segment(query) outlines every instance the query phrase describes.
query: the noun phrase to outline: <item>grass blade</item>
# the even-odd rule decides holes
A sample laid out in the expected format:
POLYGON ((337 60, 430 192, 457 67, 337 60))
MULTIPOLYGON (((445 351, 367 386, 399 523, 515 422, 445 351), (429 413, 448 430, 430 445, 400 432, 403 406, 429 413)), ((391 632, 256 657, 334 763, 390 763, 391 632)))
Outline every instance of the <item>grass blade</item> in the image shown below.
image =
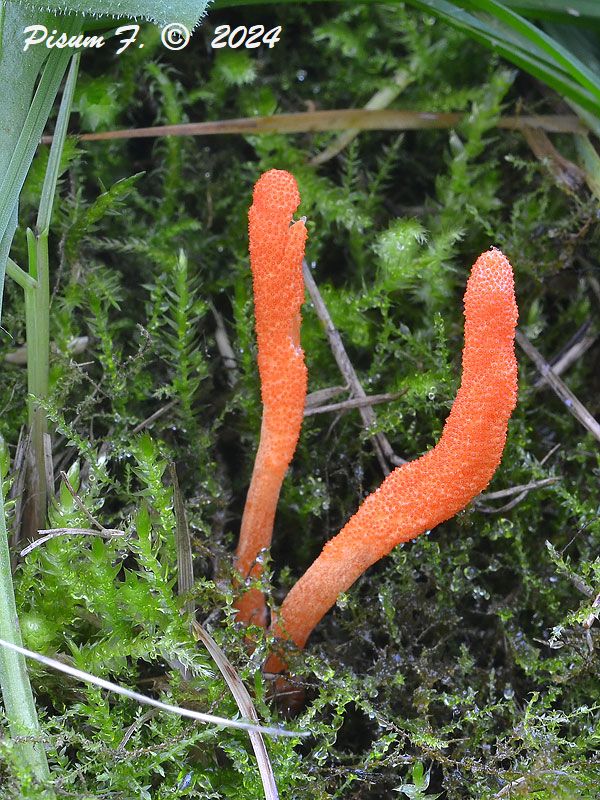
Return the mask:
POLYGON ((552 63, 556 63, 600 100, 600 77, 590 70, 577 58, 573 52, 568 50, 557 41, 546 34, 530 22, 504 6, 495 0, 471 0, 471 4, 476 8, 487 12, 500 22, 516 32, 523 42, 523 48, 533 46, 550 57, 552 63))
MULTIPOLYGON (((17 620, 17 615, 13 585, 4 506, 4 500, 0 477, 0 637, 10 643, 12 649, 0 648, 0 683, 6 716, 11 734, 15 738, 25 736, 39 740, 41 733, 30 683, 23 654, 17 648, 21 646, 22 642, 17 620)), ((24 762, 38 779, 47 780, 50 776, 45 751, 41 740, 34 743, 24 742, 18 743, 18 750, 24 762)))
POLYGON ((600 5, 597 0, 572 0, 568 2, 564 0, 504 0, 504 5, 509 7, 525 16, 541 19, 552 19, 572 22, 576 20, 588 18, 600 20, 600 5))
POLYGON ((97 686, 111 692, 128 698, 141 704, 152 706, 166 712, 205 723, 243 730, 259 732, 273 736, 300 737, 310 736, 310 732, 292 731, 277 727, 261 725, 240 720, 233 720, 165 703, 154 698, 136 692, 114 683, 33 651, 0 638, 0 650, 5 649, 22 655, 50 668, 70 676, 77 680, 97 686))
POLYGON ((0 185, 0 237, 4 236, 8 228, 20 192, 56 96, 70 56, 68 52, 52 50, 45 66, 37 89, 7 170, 0 185))
MULTIPOLYGON (((516 28, 501 24, 494 26, 456 5, 445 0, 409 0, 412 4, 467 32, 473 38, 491 48, 591 113, 600 116, 600 81, 581 62, 559 45, 536 29, 537 33, 533 39, 519 31, 521 24, 516 28), (574 65, 572 70, 565 72, 565 59, 574 65), (581 84, 580 78, 585 78, 585 86, 581 84), (544 44, 543 48, 539 43, 539 35, 544 44), (588 88, 591 83, 593 91, 588 88)), ((499 7, 493 0, 474 0, 470 5, 485 6, 490 9, 499 7)), ((527 21, 521 19, 525 26, 522 30, 529 30, 527 21)), ((503 14, 511 13, 502 7, 503 14)))
POLYGON ((48 160, 37 217, 37 226, 39 231, 45 231, 50 225, 52 210, 60 169, 60 164, 65 141, 77 77, 80 58, 80 53, 76 53, 73 57, 64 88, 48 160))

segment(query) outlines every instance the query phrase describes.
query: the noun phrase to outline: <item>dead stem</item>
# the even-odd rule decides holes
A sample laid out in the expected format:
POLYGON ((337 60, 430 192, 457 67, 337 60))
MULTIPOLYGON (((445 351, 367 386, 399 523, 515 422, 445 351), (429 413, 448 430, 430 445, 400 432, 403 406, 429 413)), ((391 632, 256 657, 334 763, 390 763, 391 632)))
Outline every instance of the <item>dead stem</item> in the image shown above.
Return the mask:
POLYGON ((378 404, 392 401, 406 394, 406 390, 401 392, 380 394, 376 395, 369 395, 363 398, 352 398, 342 401, 336 403, 318 406, 312 406, 305 408, 304 415, 305 417, 318 414, 361 408, 378 404))
MULTIPOLYGON (((418 112, 407 110, 334 109, 205 122, 155 126, 82 134, 78 137, 84 141, 92 141, 172 136, 240 134, 298 133, 354 129, 359 130, 411 130, 455 128, 466 116, 461 113, 418 112)), ((551 132, 576 133, 585 134, 588 128, 574 115, 519 115, 500 117, 497 122, 497 127, 510 130, 539 129, 551 132)), ((42 137, 42 143, 51 143, 52 135, 42 137)))
MULTIPOLYGON (((530 490, 552 484, 561 480, 559 477, 552 477, 516 486, 503 490, 482 494, 475 501, 478 510, 484 513, 499 513, 509 510, 514 507, 524 499, 530 490), (485 505, 481 500, 493 500, 513 495, 517 494, 516 498, 503 506, 497 507, 485 505)), ((557 444, 549 450, 539 463, 543 466, 561 446, 557 444)))
POLYGON ((583 404, 557 375, 541 354, 530 341, 524 333, 517 329, 516 334, 516 341, 534 363, 540 373, 544 377, 548 384, 562 401, 567 409, 596 439, 600 442, 600 425, 583 404))
MULTIPOLYGON (((345 350, 341 337, 334 324, 317 286, 307 262, 303 259, 303 272, 305 283, 316 313, 323 325, 333 354, 340 371, 350 387, 353 397, 365 400, 367 395, 360 382, 352 364, 345 350)), ((386 436, 382 433, 370 433, 369 435, 373 443, 377 458, 384 474, 388 475, 390 471, 390 464, 397 465, 406 462, 395 454, 386 436)), ((369 431, 376 427, 377 421, 375 413, 370 405, 358 408, 365 428, 369 431)))
MULTIPOLYGON (((591 320, 587 320, 566 343, 562 349, 548 362, 556 375, 559 376, 587 352, 587 351, 597 340, 597 335, 589 332, 592 322, 591 320)), ((532 384, 536 389, 541 387, 548 382, 545 378, 541 376, 532 384)))
MULTIPOLYGON (((192 625, 193 636, 204 644, 220 671, 230 691, 234 698, 242 716, 258 725, 259 719, 251 698, 241 678, 225 654, 214 640, 200 624, 194 621, 192 625)), ((273 770, 262 734, 258 731, 249 731, 249 735, 256 759, 264 791, 265 800, 278 800, 279 796, 273 770)))
POLYGON ((565 158, 554 146, 545 132, 540 129, 525 127, 521 130, 525 140, 536 157, 548 171, 559 187, 570 193, 576 193, 585 182, 586 176, 583 170, 573 162, 565 158))
POLYGON ((155 421, 177 404, 178 400, 174 399, 158 409, 152 414, 133 428, 132 433, 134 434, 138 433, 149 426, 155 421))
POLYGON ((338 386, 328 387, 309 393, 306 398, 305 409, 308 409, 320 406, 327 401, 345 392, 350 388, 347 384, 343 386, 338 386))
POLYGON ((489 500, 501 499, 507 497, 523 492, 529 492, 530 490, 553 484, 562 480, 558 477, 553 477, 511 487, 506 489, 487 493, 480 495, 479 499, 488 501, 489 500))
MULTIPOLYGON (((182 596, 189 595, 193 588, 193 558, 191 537, 184 503, 180 488, 175 463, 169 462, 169 472, 173 490, 173 505, 176 524, 175 531, 177 557, 177 578, 178 594, 182 596)), ((195 612, 195 605, 192 599, 187 599, 184 608, 186 613, 193 616, 195 612)))

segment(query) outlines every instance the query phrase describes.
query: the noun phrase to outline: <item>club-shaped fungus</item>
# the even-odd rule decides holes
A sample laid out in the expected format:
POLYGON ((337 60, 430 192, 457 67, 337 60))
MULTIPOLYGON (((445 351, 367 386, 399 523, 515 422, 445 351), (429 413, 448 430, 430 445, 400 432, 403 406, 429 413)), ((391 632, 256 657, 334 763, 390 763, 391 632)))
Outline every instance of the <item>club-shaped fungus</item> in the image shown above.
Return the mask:
MULTIPOLYGON (((254 186, 253 203, 249 212, 249 245, 253 284, 259 371, 263 411, 259 445, 243 515, 235 562, 236 569, 245 580, 258 577, 261 571, 261 552, 270 545, 276 508, 283 479, 293 456, 301 429, 307 386, 307 373, 300 341, 300 311, 304 298, 302 263, 307 233, 303 220, 292 223, 292 216, 301 201, 295 178, 286 171, 273 169, 263 174, 254 186)), ((238 621, 266 626, 266 609, 263 594, 255 587, 243 592, 236 603, 238 621)))
MULTIPOLYGON (((473 266, 464 297, 465 326, 461 384, 439 441, 433 449, 414 461, 396 468, 363 503, 337 536, 326 543, 321 553, 287 595, 272 626, 275 634, 302 647, 315 627, 336 601, 368 568, 399 544, 412 539, 455 515, 487 486, 500 462, 506 439, 508 422, 517 399, 517 366, 514 349, 515 328, 518 314, 514 291, 513 271, 508 260, 497 248, 481 254, 473 266)), ((273 653, 266 665, 266 671, 279 672, 286 668, 282 658, 273 653)))

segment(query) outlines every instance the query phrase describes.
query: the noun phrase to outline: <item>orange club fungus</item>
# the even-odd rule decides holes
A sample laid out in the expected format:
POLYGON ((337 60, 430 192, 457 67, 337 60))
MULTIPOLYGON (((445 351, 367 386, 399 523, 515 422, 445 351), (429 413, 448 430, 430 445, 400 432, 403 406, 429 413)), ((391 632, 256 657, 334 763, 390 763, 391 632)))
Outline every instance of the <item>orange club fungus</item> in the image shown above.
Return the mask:
MULTIPOLYGON (((259 577, 261 571, 260 556, 262 551, 270 546, 276 508, 283 480, 294 453, 301 429, 307 388, 307 373, 300 341, 300 311, 304 298, 302 262, 307 234, 303 219, 291 224, 293 215, 301 201, 295 178, 286 171, 274 169, 263 174, 255 184, 252 205, 249 211, 249 247, 253 284, 259 371, 263 409, 260 440, 244 510, 234 566, 244 579, 259 577)), ((235 604, 236 620, 266 626, 266 608, 263 595, 257 588, 246 590, 235 604)))
MULTIPOLYGON (((272 628, 275 635, 303 647, 311 632, 336 601, 368 568, 399 544, 414 538, 455 515, 487 486, 500 462, 506 439, 508 422, 517 399, 517 366, 514 349, 515 330, 518 313, 511 265, 500 250, 493 248, 478 258, 471 271, 464 298, 465 326, 461 384, 437 446, 421 457, 394 470, 362 504, 338 535, 326 543, 321 553, 287 595, 272 628)), ((282 658, 273 653, 267 661, 266 671, 280 673, 286 666, 282 658)))

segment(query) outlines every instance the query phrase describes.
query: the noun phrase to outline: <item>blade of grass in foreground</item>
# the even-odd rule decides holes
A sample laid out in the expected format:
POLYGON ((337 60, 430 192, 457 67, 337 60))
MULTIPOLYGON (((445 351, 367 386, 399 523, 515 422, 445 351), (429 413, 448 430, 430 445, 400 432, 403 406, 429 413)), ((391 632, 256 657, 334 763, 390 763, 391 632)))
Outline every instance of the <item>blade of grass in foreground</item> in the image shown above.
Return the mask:
MULTIPOLYGON (((40 740, 41 734, 32 692, 23 655, 17 651, 0 647, 0 682, 5 710, 11 734, 15 739, 25 736, 40 740)), ((21 634, 18 627, 5 516, 3 494, 0 489, 0 637, 16 646, 22 646, 21 634)), ((28 765, 36 777, 41 780, 48 780, 50 775, 44 747, 41 741, 34 742, 22 742, 17 745, 17 750, 24 764, 28 765)))
POLYGON ((76 679, 102 688, 116 694, 124 696, 141 704, 152 706, 164 711, 201 722, 249 731, 254 731, 273 736, 296 737, 305 737, 310 736, 310 731, 291 731, 283 728, 271 726, 262 726, 256 723, 229 719, 165 703, 121 686, 112 682, 78 669, 5 640, 0 637, 0 651, 6 649, 16 652, 50 668, 71 676, 76 679))
MULTIPOLYGON (((40 137, 49 115, 69 57, 68 53, 53 50, 47 57, 46 65, 32 101, 31 93, 42 62, 38 55, 27 58, 20 53, 17 34, 30 20, 24 11, 13 4, 1 3, 0 8, 0 81, 2 85, 6 119, 0 144, 0 173, 3 177, 0 189, 0 310, 1 314, 5 269, 17 220, 17 204, 19 195, 40 137)), ((15 739, 15 751, 24 769, 28 769, 39 781, 49 781, 50 774, 32 692, 23 655, 5 648, 0 653, 0 686, 11 736, 15 739)), ((0 487, 0 636, 18 647, 22 643, 18 622, 13 585, 3 494, 0 487)), ((75 30, 77 23, 71 20, 65 23, 65 28, 75 30)), ((55 797, 51 789, 46 797, 55 797)))
POLYGON ((488 12, 483 18, 445 0, 409 0, 411 4, 442 19, 498 53, 533 75, 564 96, 595 115, 600 117, 600 78, 593 73, 573 54, 526 20, 493 0, 472 0, 466 3, 471 9, 488 12))
MULTIPOLYGON (((366 130, 420 130, 453 128, 466 117, 462 112, 419 112, 390 109, 376 110, 358 108, 276 114, 267 116, 220 120, 196 123, 186 123, 107 131, 79 135, 80 141, 98 141, 166 136, 201 136, 230 134, 257 135, 272 133, 284 133, 288 134, 323 131, 366 130)), ((522 130, 526 127, 538 128, 549 132, 572 133, 587 133, 586 126, 574 115, 522 115, 501 117, 497 121, 497 127, 510 130, 522 130)), ((44 137, 43 142, 51 141, 53 137, 44 137)))
POLYGON ((574 54, 573 50, 568 50, 559 43, 556 39, 549 36, 527 20, 504 6, 496 0, 474 0, 475 8, 487 13, 516 34, 524 49, 533 45, 541 54, 545 54, 551 64, 555 63, 600 101, 600 77, 591 70, 574 54))
POLYGON ((596 0, 572 0, 568 2, 564 0, 504 0, 504 5, 511 8, 524 16, 533 17, 537 19, 546 19, 561 20, 571 22, 587 18, 600 20, 600 3, 596 0))
MULTIPOLYGON (((48 54, 39 49, 32 49, 26 54, 22 53, 19 38, 25 26, 32 22, 29 12, 13 3, 0 2, 0 85, 2 89, 2 133, 0 137, 0 176, 4 176, 7 170, 27 116, 37 77, 43 60, 48 54)), ((4 200, 12 204, 7 228, 0 236, 0 312, 1 314, 4 272, 17 222, 18 193, 4 200)), ((47 15, 38 15, 39 24, 50 24, 51 17, 47 15)))
MULTIPOLYGON (((600 3, 596 0, 572 0, 568 3, 564 0, 503 0, 503 5, 510 8, 524 16, 539 19, 550 19, 567 21, 571 22, 587 18, 600 20, 600 3)), ((298 4, 298 0, 213 0, 210 6, 210 11, 225 8, 250 5, 269 5, 291 3, 298 4)), ((360 4, 385 4, 390 5, 403 3, 406 0, 345 0, 346 3, 360 4)), ((299 0, 307 4, 324 2, 324 0, 299 0)), ((341 0, 327 0, 338 4, 341 0)))

